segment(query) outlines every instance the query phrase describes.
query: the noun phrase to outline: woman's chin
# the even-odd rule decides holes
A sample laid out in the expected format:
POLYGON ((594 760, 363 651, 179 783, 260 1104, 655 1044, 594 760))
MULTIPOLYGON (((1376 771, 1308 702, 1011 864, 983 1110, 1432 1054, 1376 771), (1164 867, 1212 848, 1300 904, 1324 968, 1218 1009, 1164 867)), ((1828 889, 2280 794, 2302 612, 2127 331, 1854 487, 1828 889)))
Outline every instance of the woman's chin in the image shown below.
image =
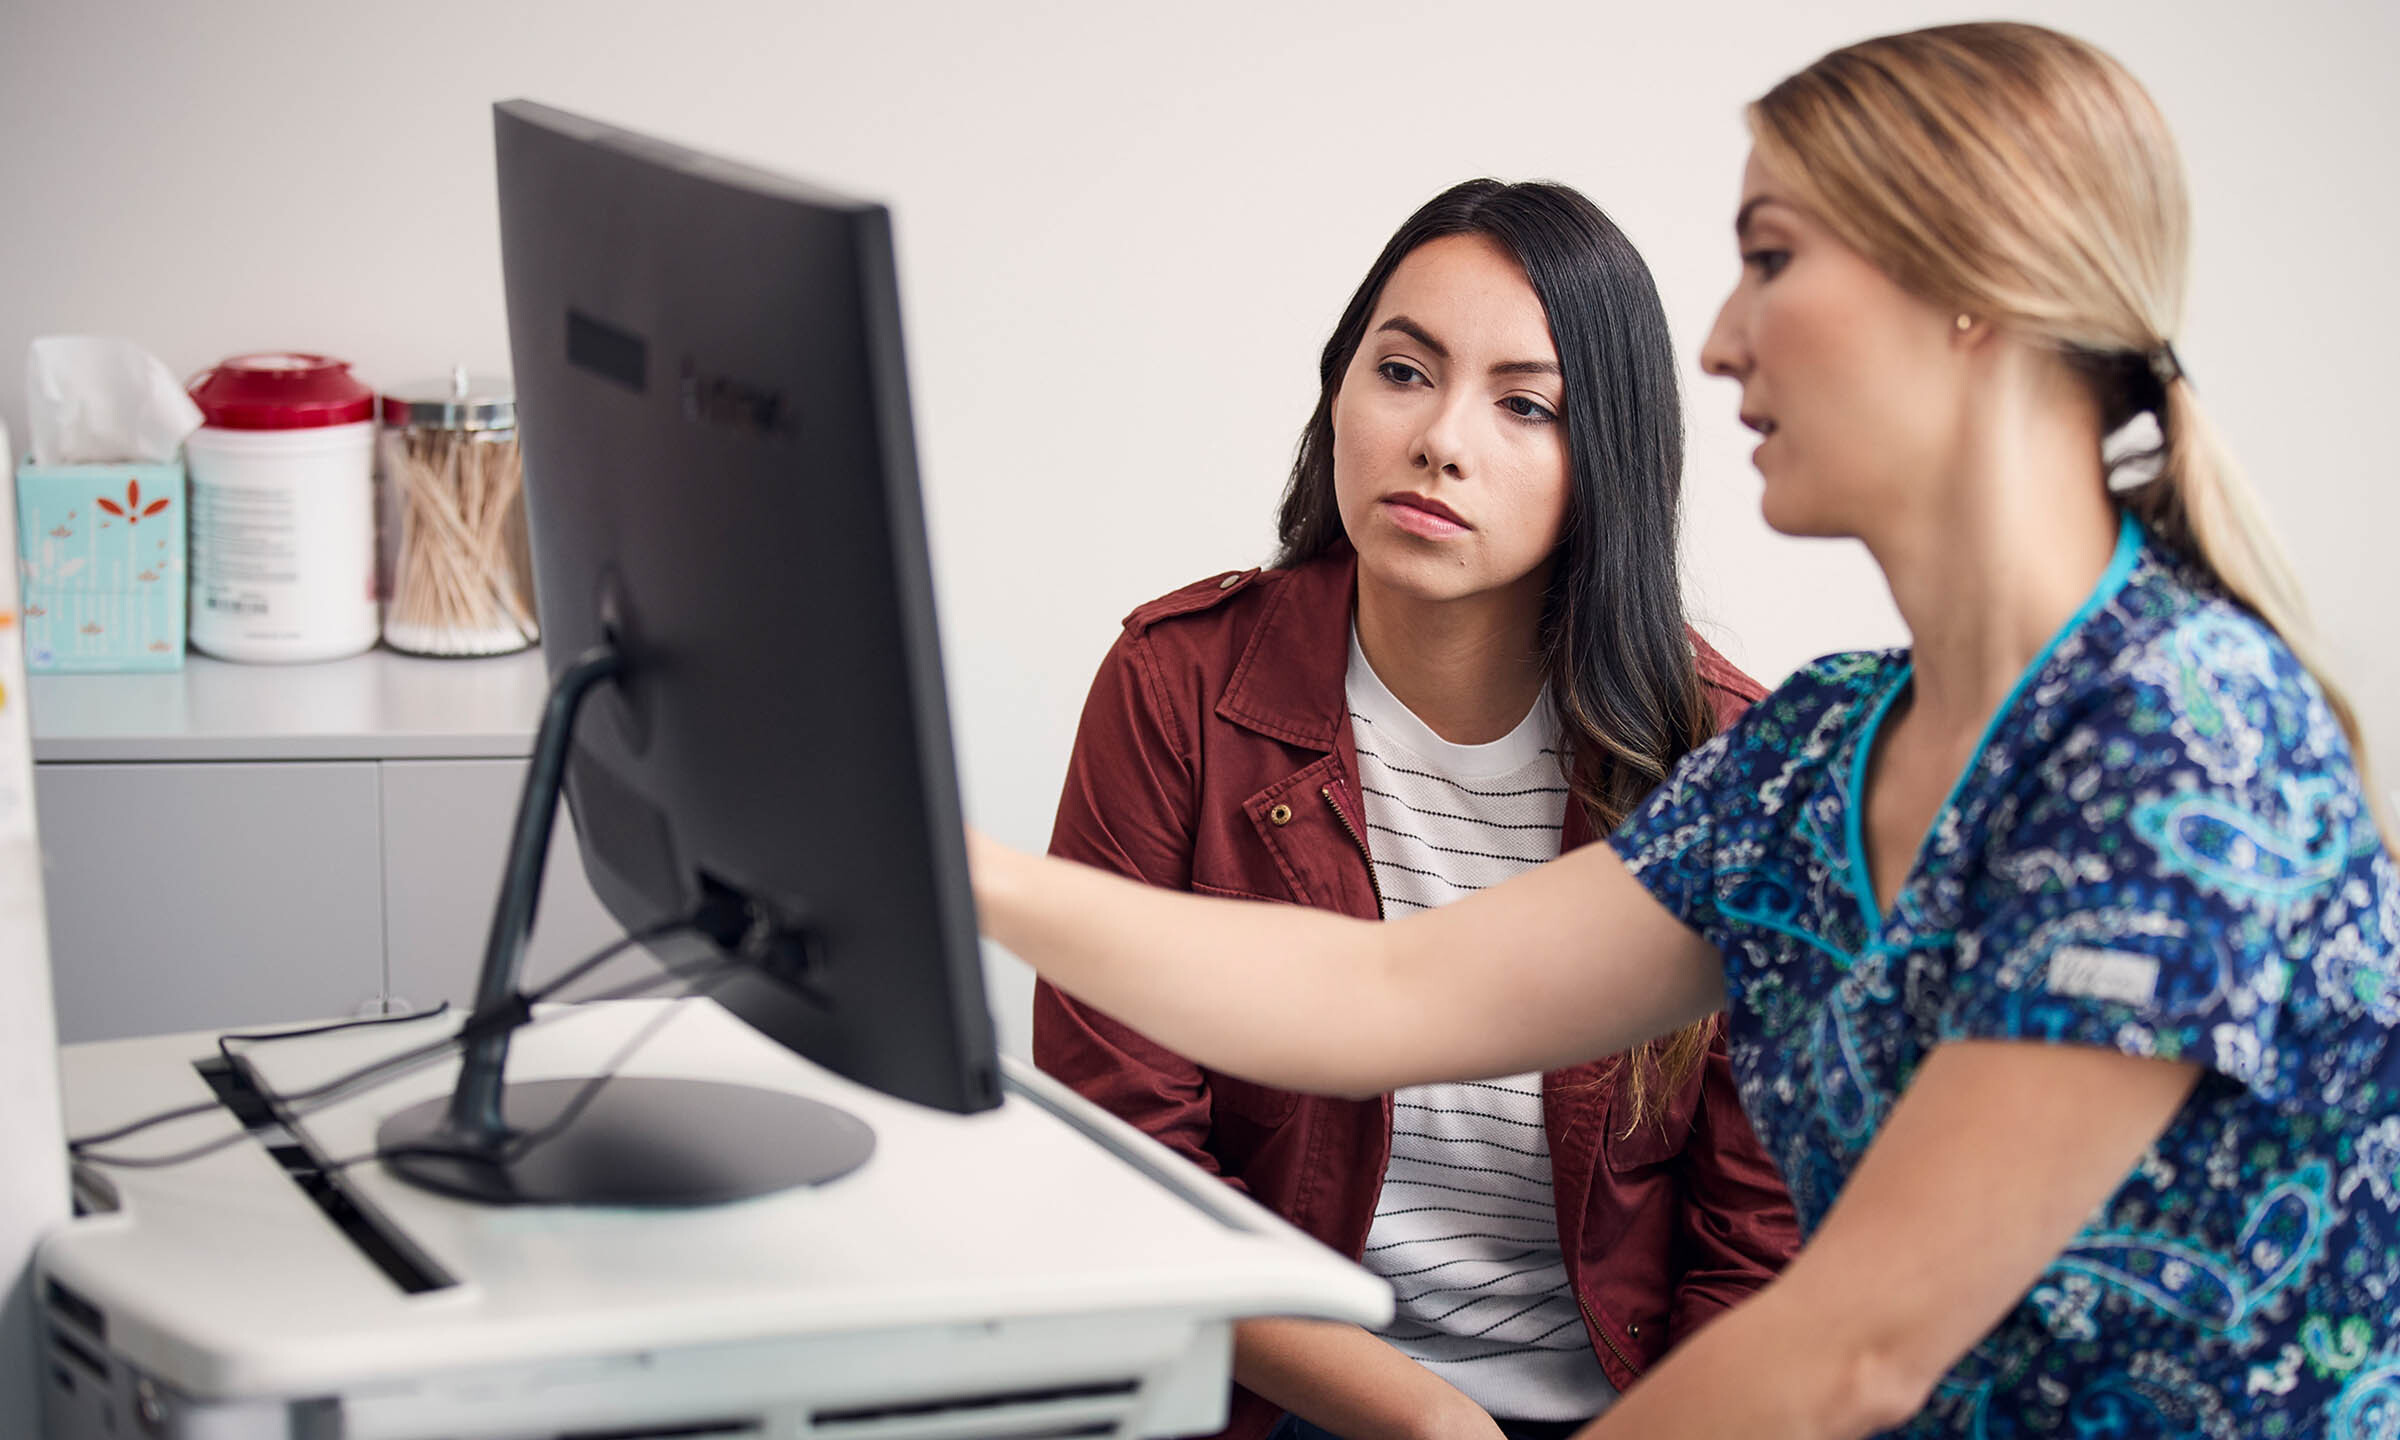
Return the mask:
POLYGON ((1760 508, 1762 518, 1771 529, 1784 536, 1795 538, 1845 538, 1855 533, 1852 527, 1839 524, 1823 507, 1806 504, 1792 494, 1789 488, 1769 484, 1762 494, 1760 508))
POLYGON ((1465 553, 1454 553, 1447 547, 1419 543, 1398 544, 1387 538, 1359 548, 1360 579, 1396 596, 1431 603, 1466 599, 1495 587, 1465 553))

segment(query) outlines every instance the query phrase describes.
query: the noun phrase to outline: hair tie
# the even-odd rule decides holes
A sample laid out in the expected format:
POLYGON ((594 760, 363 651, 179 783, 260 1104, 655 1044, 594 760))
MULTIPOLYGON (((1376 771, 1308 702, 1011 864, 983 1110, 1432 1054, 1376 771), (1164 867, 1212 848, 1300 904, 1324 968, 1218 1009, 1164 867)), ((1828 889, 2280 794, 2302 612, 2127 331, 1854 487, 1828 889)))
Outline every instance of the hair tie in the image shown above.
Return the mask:
POLYGON ((2171 342, 2162 342, 2158 348, 2150 352, 2146 358, 2149 370, 2163 391, 2178 380, 2188 380, 2188 376, 2171 342))

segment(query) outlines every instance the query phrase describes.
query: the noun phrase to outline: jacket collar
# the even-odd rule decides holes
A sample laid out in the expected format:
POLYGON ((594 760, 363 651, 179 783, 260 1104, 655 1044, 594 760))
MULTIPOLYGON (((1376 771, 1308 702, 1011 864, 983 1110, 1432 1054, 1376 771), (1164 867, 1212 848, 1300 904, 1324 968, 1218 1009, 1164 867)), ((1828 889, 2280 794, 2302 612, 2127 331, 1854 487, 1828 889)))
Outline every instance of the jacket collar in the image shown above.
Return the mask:
POLYGON ((1263 613, 1215 710, 1226 720, 1288 743, 1327 752, 1343 748, 1339 742, 1347 732, 1346 684, 1356 569, 1356 554, 1345 540, 1318 557, 1287 570, 1267 598, 1263 613))
MULTIPOLYGON (((1261 619, 1215 709, 1227 721, 1290 744, 1339 755, 1344 769, 1355 774, 1356 762, 1348 719, 1346 690, 1357 559, 1347 541, 1340 541, 1321 556, 1287 570, 1266 600, 1261 619)), ((1571 849, 1598 838, 1582 803, 1568 804, 1561 849, 1571 849)))

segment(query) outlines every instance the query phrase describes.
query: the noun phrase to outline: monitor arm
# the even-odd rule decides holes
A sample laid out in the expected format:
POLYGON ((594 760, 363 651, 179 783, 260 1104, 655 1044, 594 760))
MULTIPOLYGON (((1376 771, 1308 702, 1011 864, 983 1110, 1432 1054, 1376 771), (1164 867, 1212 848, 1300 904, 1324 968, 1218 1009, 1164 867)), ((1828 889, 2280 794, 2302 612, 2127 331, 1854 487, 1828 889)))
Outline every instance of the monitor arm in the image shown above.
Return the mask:
MULTIPOLYGON (((583 652, 562 671, 550 689, 528 767, 470 1017, 482 1021, 503 1015, 516 993, 538 903, 576 715, 592 690, 622 674, 624 659, 614 647, 604 643, 583 652)), ((503 1075, 511 1031, 522 1022, 522 1015, 466 1040, 461 1074, 448 1106, 448 1141, 465 1150, 494 1151, 510 1136, 502 1108, 503 1075)))

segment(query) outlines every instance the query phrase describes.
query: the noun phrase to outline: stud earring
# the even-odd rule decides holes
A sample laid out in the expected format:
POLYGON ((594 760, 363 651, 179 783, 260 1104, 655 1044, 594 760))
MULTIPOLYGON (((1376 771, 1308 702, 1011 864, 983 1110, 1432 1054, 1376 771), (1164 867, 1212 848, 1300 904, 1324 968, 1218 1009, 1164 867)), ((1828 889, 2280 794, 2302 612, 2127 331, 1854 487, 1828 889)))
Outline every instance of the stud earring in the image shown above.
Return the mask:
POLYGON ((1965 313, 1959 313, 1955 319, 1955 328, 1962 333, 1971 329, 1974 323, 1974 317, 1965 313))

